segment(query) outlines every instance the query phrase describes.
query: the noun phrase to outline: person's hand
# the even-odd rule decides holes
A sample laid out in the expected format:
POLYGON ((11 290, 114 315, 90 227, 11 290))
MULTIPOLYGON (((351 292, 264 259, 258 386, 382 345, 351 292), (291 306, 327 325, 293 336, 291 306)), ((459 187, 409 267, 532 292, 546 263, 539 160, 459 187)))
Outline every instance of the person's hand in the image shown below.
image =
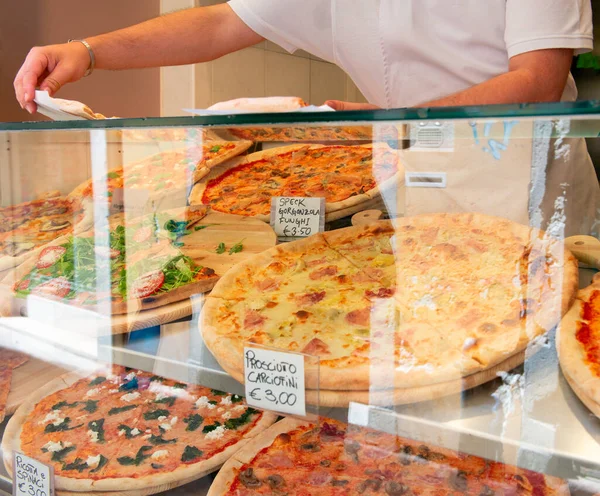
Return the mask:
POLYGON ((66 83, 77 81, 82 78, 90 65, 90 56, 86 47, 79 43, 70 43, 68 44, 53 45, 42 47, 34 47, 28 54, 14 81, 15 95, 22 108, 33 114, 37 111, 37 107, 33 101, 35 94, 36 87, 47 92, 52 96, 66 83))
POLYGON ((329 100, 324 103, 337 111, 363 110, 373 110, 380 108, 372 104, 364 103, 359 103, 347 102, 335 100, 329 100))

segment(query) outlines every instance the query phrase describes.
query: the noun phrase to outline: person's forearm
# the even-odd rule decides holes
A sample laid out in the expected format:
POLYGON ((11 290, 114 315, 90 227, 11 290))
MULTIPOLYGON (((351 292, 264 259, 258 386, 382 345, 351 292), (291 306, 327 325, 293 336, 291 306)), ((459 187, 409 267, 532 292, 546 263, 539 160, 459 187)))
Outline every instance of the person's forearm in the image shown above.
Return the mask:
POLYGON ((562 90, 558 87, 547 87, 541 79, 526 70, 505 73, 478 85, 469 88, 463 91, 432 101, 420 104, 415 107, 429 107, 458 106, 519 103, 526 103, 560 101, 562 90))
POLYGON ((172 13, 123 29, 102 35, 86 38, 94 50, 97 68, 113 70, 180 65, 209 61, 228 53, 259 42, 262 38, 250 31, 226 4, 196 8, 172 13), (233 36, 235 30, 239 36, 233 36))

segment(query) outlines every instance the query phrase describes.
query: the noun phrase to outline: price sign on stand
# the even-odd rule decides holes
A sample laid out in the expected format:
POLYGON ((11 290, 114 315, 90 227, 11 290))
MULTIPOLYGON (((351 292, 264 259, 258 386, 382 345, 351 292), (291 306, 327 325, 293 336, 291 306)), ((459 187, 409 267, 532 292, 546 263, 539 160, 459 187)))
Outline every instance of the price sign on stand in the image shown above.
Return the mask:
POLYGON ((270 223, 278 237, 292 238, 307 237, 316 233, 324 230, 325 214, 325 198, 289 197, 273 197, 271 207, 271 214, 270 223))
POLYGON ((302 355, 249 347, 244 347, 244 364, 245 394, 247 404, 258 408, 301 416, 306 416, 304 356, 302 355))
POLYGON ((14 452, 13 459, 13 469, 14 473, 13 488, 13 496, 54 496, 54 472, 52 467, 33 459, 18 452, 14 452))

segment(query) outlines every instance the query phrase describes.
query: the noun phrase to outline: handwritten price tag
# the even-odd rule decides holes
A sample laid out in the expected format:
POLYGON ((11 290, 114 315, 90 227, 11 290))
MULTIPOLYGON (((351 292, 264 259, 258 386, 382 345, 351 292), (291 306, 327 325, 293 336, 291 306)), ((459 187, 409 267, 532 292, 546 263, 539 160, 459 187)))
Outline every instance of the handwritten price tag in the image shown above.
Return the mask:
POLYGON ((26 456, 18 452, 14 452, 13 459, 14 474, 13 489, 13 496, 53 496, 54 492, 54 483, 53 485, 54 474, 53 467, 44 464, 36 460, 26 456))
POLYGON ((277 236, 282 237, 306 237, 324 230, 325 206, 325 198, 289 197, 273 197, 271 207, 271 224, 277 236))
POLYGON ((304 373, 304 356, 295 354, 256 348, 244 347, 244 368, 246 401, 249 405, 263 409, 302 416, 306 416, 304 373))

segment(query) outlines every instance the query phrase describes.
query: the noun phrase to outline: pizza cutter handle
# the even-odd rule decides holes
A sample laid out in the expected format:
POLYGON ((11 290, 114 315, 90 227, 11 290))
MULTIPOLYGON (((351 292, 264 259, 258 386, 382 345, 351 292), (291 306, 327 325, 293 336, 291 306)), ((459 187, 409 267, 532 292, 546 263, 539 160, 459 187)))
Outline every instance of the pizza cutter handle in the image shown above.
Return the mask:
POLYGON ((353 226, 361 226, 370 224, 377 221, 382 217, 383 213, 381 210, 377 210, 373 209, 374 210, 367 210, 359 212, 352 216, 351 222, 353 226))
POLYGON ((572 236, 565 239, 565 245, 573 254, 579 262, 600 270, 600 240, 594 237, 585 235, 579 235, 575 236, 572 236))

